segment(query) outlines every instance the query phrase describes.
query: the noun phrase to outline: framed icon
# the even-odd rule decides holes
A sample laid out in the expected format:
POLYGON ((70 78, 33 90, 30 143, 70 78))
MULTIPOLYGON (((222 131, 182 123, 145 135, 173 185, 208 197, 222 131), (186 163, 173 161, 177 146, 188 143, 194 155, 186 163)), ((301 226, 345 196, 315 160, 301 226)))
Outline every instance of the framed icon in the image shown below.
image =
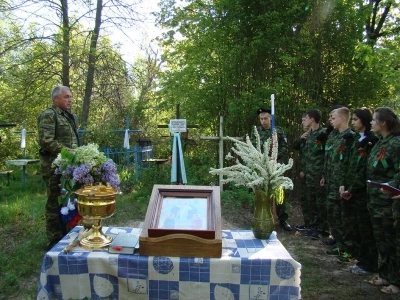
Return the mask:
POLYGON ((188 234, 207 239, 215 239, 215 231, 220 229, 220 202, 219 187, 197 186, 188 186, 154 185, 145 220, 145 227, 147 227, 148 237, 159 237, 171 234, 175 234, 179 233, 188 234))

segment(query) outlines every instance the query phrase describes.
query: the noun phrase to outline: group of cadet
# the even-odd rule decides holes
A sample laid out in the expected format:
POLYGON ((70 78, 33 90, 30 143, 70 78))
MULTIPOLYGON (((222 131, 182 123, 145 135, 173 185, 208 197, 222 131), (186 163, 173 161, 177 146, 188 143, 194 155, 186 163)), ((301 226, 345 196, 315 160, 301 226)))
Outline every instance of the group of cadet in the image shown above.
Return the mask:
POLYGON ((384 294, 400 294, 400 196, 367 182, 387 183, 396 188, 400 188, 400 122, 398 116, 388 107, 377 108, 373 114, 366 108, 359 108, 351 112, 348 108, 341 106, 333 107, 329 115, 329 125, 326 129, 321 126, 321 111, 312 108, 303 115, 302 122, 304 132, 294 144, 294 148, 300 152, 300 171, 301 191, 300 200, 305 224, 296 226, 297 230, 314 240, 320 240, 329 247, 327 254, 337 256, 338 260, 345 262, 357 262, 348 269, 351 273, 359 275, 379 275, 368 281, 371 285, 379 286, 384 294), (350 117, 353 130, 349 126, 350 117))

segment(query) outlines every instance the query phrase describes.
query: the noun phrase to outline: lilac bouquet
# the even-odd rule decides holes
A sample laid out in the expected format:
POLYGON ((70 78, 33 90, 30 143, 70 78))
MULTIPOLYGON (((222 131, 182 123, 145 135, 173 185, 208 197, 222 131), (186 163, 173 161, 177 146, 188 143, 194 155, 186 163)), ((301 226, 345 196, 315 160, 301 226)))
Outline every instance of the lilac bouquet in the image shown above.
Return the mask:
POLYGON ((89 144, 72 150, 64 149, 61 152, 53 162, 53 164, 56 168, 55 173, 61 175, 61 186, 66 190, 68 195, 70 195, 82 186, 98 183, 108 184, 119 192, 120 179, 119 181, 116 167, 113 161, 105 156, 104 153, 98 150, 98 145, 94 144, 89 144))

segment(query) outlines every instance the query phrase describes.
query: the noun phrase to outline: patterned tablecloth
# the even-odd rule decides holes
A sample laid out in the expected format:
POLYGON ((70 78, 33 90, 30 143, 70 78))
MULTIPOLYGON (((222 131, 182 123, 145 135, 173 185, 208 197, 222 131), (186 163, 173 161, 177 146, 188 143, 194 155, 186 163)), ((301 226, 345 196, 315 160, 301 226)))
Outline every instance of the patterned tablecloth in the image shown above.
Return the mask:
MULTIPOLYGON (((76 227, 45 255, 42 263, 39 288, 37 299, 43 300, 52 298, 61 299, 171 299, 189 300, 214 299, 222 300, 239 299, 251 300, 256 299, 266 299, 285 300, 300 299, 300 285, 301 265, 292 258, 278 239, 261 240, 255 239, 251 231, 245 230, 223 230, 223 246, 221 258, 193 258, 131 255, 121 254, 110 254, 105 250, 94 250, 90 251, 77 247, 69 255, 62 252, 65 246, 76 238, 81 227, 76 227)), ((139 232, 138 228, 129 228, 103 227, 103 232, 108 235, 115 235, 120 231, 133 232, 139 232)))

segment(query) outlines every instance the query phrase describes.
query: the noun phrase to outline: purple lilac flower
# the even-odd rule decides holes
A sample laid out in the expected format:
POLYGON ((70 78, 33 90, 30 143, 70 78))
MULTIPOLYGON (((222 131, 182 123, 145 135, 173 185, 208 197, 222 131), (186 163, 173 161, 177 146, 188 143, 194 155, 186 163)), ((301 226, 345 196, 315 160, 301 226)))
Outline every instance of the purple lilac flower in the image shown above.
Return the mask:
POLYGON ((108 160, 102 164, 101 168, 103 172, 103 174, 105 173, 112 174, 110 173, 116 174, 117 172, 116 167, 113 161, 112 160, 108 160))
POLYGON ((73 177, 72 179, 76 182, 87 185, 94 182, 93 176, 90 173, 91 170, 89 165, 83 164, 78 167, 75 168, 73 172, 73 177))
POLYGON ((61 167, 57 167, 55 170, 55 174, 60 175, 64 178, 72 178, 73 170, 74 172, 75 167, 70 166, 66 166, 68 167, 63 171, 62 171, 61 167))
POLYGON ((120 181, 117 174, 117 170, 115 165, 112 160, 108 160, 107 162, 103 163, 101 168, 102 172, 101 181, 107 183, 109 183, 112 187, 118 191, 119 191, 119 187, 120 181))

